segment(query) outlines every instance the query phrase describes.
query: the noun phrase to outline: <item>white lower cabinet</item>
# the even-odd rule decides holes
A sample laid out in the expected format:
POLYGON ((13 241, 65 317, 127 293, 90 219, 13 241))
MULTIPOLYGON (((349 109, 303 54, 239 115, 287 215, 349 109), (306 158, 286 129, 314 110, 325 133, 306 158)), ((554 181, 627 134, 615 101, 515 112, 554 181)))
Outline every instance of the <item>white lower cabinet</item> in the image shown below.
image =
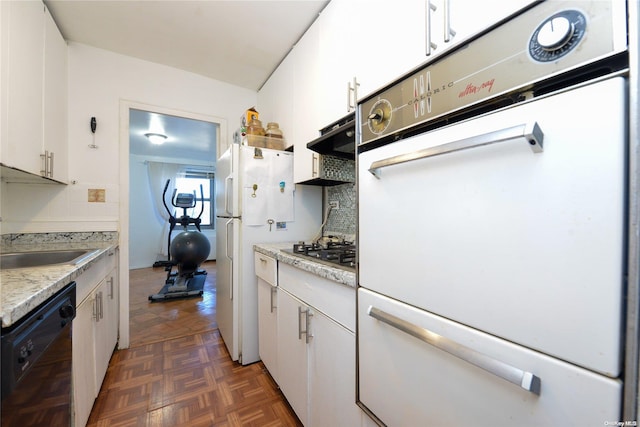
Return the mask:
POLYGON ((76 317, 73 322, 72 354, 73 378, 73 397, 74 423, 75 427, 80 427, 85 426, 90 415, 95 397, 96 381, 94 373, 95 360, 92 356, 94 341, 94 323, 93 319, 95 306, 94 298, 86 298, 77 308, 76 313, 76 317))
POLYGON ((99 392, 118 338, 118 315, 119 307, 116 257, 116 251, 112 251, 105 259, 101 260, 76 279, 77 287, 77 302, 76 317, 73 323, 73 346, 72 361, 73 365, 74 427, 84 427, 90 415, 94 401, 99 392))
POLYGON ((353 330, 355 323, 355 289, 320 277, 280 262, 278 270, 277 317, 277 333, 278 383, 283 393, 303 424, 308 427, 339 426, 351 427, 361 424, 362 412, 355 403, 355 336, 353 330))
POLYGON ((277 347, 278 338, 277 319, 277 261, 273 258, 257 252, 254 255, 254 265, 257 277, 258 295, 258 316, 259 356, 265 366, 277 383, 279 377, 278 372, 277 347))
POLYGON ((117 342, 118 334, 118 318, 117 269, 113 269, 107 277, 100 284, 96 292, 96 315, 94 316, 95 352, 95 359, 96 397, 99 392, 108 367, 109 362, 117 342))
POLYGON ((305 427, 309 425, 308 409, 309 403, 308 395, 309 391, 308 364, 308 348, 305 335, 300 333, 306 327, 302 325, 303 312, 308 313, 309 307, 287 292, 281 289, 278 293, 278 334, 277 353, 279 366, 283 366, 279 374, 278 384, 289 403, 305 427))
POLYGON ((360 424, 361 410, 355 405, 355 334, 320 312, 315 312, 312 318, 311 329, 313 336, 308 350, 309 396, 309 425, 316 426, 356 426, 360 424))
POLYGON ((279 380, 277 353, 277 341, 278 337, 277 320, 277 312, 278 308, 276 304, 277 298, 277 287, 258 277, 258 322, 259 344, 259 354, 263 363, 268 370, 275 381, 279 380))

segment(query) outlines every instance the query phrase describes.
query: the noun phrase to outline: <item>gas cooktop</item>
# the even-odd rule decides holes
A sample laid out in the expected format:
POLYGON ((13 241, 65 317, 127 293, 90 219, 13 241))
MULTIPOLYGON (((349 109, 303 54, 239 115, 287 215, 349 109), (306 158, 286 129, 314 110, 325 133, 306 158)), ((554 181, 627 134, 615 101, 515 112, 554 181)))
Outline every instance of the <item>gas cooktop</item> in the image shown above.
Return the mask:
POLYGON ((356 247, 353 242, 343 241, 329 241, 324 243, 312 242, 310 243, 300 242, 293 244, 292 249, 283 249, 284 252, 306 259, 333 267, 340 268, 349 271, 355 272, 356 252, 356 247))

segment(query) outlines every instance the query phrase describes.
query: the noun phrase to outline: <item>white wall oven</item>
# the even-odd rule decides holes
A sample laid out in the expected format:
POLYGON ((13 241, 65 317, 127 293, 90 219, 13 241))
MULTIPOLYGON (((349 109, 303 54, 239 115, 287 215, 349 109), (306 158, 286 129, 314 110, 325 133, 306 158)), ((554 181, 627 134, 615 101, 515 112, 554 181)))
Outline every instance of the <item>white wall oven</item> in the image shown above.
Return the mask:
POLYGON ((624 330, 628 192, 628 94, 629 74, 624 1, 573 1, 540 2, 443 57, 414 71, 359 102, 358 113, 358 402, 378 423, 390 426, 447 425, 599 425, 623 421, 624 330))

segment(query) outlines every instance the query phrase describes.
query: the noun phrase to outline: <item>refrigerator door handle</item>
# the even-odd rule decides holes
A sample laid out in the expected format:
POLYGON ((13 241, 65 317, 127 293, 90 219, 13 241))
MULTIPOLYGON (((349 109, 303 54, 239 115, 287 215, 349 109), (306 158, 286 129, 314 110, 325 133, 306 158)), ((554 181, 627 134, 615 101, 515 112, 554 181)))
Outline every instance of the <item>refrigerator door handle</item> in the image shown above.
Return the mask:
POLYGON ((230 276, 229 295, 229 299, 233 301, 233 257, 229 255, 229 235, 230 237, 229 230, 229 226, 233 224, 233 217, 226 222, 225 227, 225 254, 226 258, 230 261, 230 276))
POLYGON ((450 339, 418 326, 375 307, 369 306, 367 314, 372 317, 422 341, 486 371, 518 386, 534 394, 539 395, 541 387, 541 379, 530 372, 525 371, 472 349, 450 339))
POLYGON ((520 140, 524 139, 529 145, 534 154, 543 152, 543 133, 537 122, 531 122, 493 131, 485 134, 478 135, 437 146, 376 161, 372 163, 368 171, 377 178, 380 178, 380 169, 387 167, 412 161, 436 156, 472 148, 479 147, 510 140, 520 140))
POLYGON ((233 217, 233 213, 229 210, 229 201, 232 197, 229 197, 229 191, 232 190, 232 186, 228 183, 233 181, 233 179, 232 175, 230 175, 225 178, 224 199, 225 212, 229 215, 233 217))

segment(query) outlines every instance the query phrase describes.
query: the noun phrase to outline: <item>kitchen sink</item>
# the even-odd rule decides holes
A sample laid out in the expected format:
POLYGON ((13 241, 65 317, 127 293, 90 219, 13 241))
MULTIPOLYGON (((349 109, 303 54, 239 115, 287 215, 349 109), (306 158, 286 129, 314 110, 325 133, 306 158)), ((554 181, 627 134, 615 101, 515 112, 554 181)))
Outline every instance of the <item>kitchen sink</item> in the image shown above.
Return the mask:
POLYGON ((80 250, 68 250, 46 251, 27 252, 17 253, 6 253, 0 254, 0 269, 9 269, 44 266, 48 265, 63 264, 73 265, 78 264, 84 260, 94 255, 99 250, 91 249, 84 249, 80 250))

